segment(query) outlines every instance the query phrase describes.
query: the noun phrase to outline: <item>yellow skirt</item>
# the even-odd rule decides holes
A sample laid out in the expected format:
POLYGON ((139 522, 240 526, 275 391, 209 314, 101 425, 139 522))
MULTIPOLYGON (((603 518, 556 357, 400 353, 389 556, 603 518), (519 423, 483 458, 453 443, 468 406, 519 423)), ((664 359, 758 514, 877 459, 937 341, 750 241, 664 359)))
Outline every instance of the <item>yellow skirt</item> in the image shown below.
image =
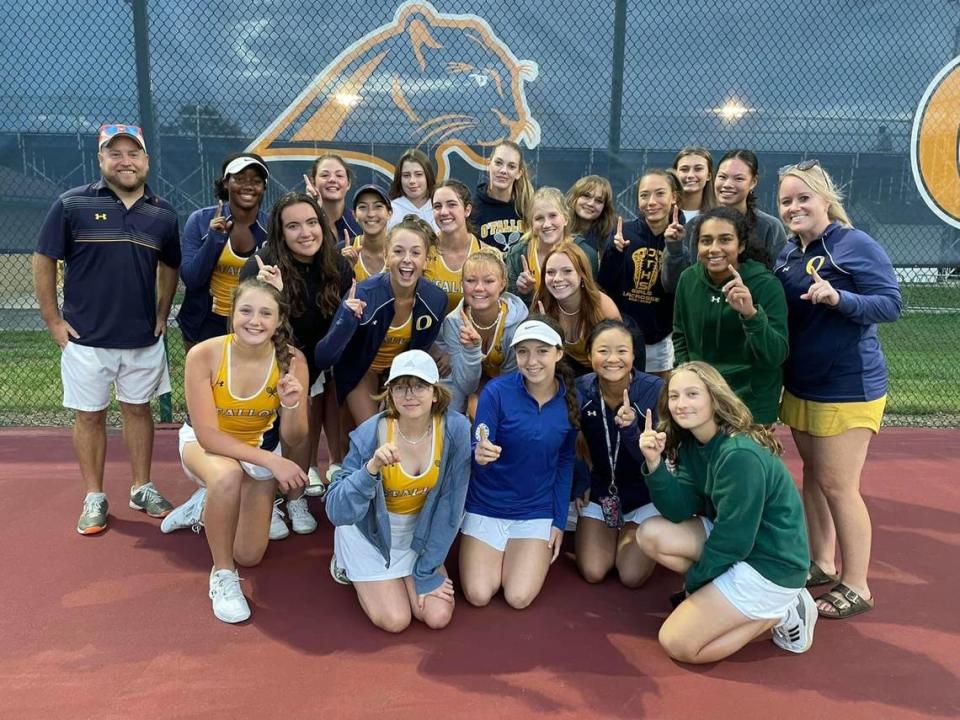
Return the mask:
POLYGON ((875 433, 879 432, 887 397, 885 396, 872 401, 828 403, 800 399, 784 389, 780 410, 780 419, 786 425, 794 429, 820 437, 836 436, 852 428, 867 428, 875 433))

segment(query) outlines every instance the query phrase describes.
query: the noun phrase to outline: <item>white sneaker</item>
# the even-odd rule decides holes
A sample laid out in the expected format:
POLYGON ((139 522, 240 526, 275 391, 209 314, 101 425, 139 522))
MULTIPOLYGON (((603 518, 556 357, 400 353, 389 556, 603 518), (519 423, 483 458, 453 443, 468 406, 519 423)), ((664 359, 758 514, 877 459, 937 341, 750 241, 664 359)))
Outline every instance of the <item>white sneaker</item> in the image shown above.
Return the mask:
POLYGON ((203 526, 202 521, 202 515, 205 502, 206 488, 201 487, 183 504, 173 509, 161 522, 160 528, 163 533, 170 533, 176 530, 189 528, 198 534, 203 526))
POLYGON ((341 470, 341 465, 337 463, 331 463, 328 468, 326 472, 326 478, 327 484, 332 483, 336 474, 341 470))
POLYGON ((773 628, 773 642, 780 648, 790 652, 799 654, 808 651, 812 645, 814 629, 818 616, 816 604, 808 590, 804 588, 800 592, 796 605, 790 608, 786 617, 781 624, 773 628))
POLYGON ((316 497, 324 497, 326 490, 326 486, 320 473, 319 469, 315 466, 310 466, 308 473, 308 484, 304 491, 307 496, 316 497))
POLYGON ((212 569, 209 584, 209 595, 212 601, 214 615, 220 620, 227 623, 237 623, 247 620, 251 614, 249 606, 241 590, 239 572, 235 570, 218 570, 212 569))
POLYGON ((310 512, 306 497, 301 497, 297 499, 288 499, 286 505, 287 512, 290 518, 293 531, 302 535, 313 533, 317 529, 318 525, 317 521, 310 512))
POLYGON ((337 565, 336 556, 332 555, 329 568, 331 576, 336 583, 343 585, 348 585, 352 584, 347 575, 346 571, 337 565))
POLYGON ((279 508, 279 504, 283 500, 277 500, 273 505, 269 534, 269 540, 280 540, 289 536, 289 530, 284 519, 284 512, 279 508))

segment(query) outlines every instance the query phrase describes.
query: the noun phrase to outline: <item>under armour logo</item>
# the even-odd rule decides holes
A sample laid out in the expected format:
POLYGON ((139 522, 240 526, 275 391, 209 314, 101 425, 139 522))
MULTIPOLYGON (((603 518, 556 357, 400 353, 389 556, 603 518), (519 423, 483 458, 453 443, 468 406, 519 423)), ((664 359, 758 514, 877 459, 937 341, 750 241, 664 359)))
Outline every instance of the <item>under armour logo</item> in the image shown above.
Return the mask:
POLYGON ((711 296, 710 300, 712 301, 710 302, 720 303, 721 301, 720 297, 718 296, 711 296))
POLYGON ((589 410, 585 413, 590 417, 595 417, 597 416, 597 412, 593 410, 589 410))
POLYGON ((102 221, 108 220, 107 219, 107 214, 105 213, 95 213, 95 220, 102 221))

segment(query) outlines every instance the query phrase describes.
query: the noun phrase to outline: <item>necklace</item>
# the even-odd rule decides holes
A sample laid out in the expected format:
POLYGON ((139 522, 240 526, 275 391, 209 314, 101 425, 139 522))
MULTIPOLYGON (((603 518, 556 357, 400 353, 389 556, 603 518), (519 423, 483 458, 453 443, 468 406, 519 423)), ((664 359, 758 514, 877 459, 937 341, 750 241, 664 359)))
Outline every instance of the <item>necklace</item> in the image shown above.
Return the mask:
POLYGON ((487 331, 495 327, 498 323, 502 314, 502 306, 498 311, 498 312, 494 320, 491 324, 484 326, 476 322, 473 315, 472 308, 468 308, 468 310, 471 322, 473 323, 476 329, 483 331, 487 331))
POLYGON ((401 438, 410 445, 417 445, 424 441, 432 432, 432 423, 427 429, 419 438, 413 439, 408 438, 402 431, 397 423, 396 429, 401 438))
POLYGON ((569 312, 564 309, 562 305, 558 301, 557 305, 561 313, 570 317, 577 316, 580 312, 580 308, 573 312, 569 312))

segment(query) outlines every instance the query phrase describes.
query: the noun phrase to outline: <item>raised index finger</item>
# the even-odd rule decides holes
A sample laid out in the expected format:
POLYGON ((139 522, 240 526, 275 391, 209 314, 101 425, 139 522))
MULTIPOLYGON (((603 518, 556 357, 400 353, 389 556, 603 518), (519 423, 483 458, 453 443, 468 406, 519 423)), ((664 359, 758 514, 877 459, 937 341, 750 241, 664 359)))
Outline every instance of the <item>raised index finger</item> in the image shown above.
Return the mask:
POLYGON ((823 280, 822 279, 817 270, 815 267, 811 267, 812 272, 811 274, 814 281, 815 282, 820 282, 823 280))
POLYGON ((733 276, 735 282, 742 284, 742 279, 736 268, 732 264, 727 266, 731 272, 733 276))
POLYGON ((223 206, 223 200, 221 199, 218 203, 217 210, 215 214, 215 218, 219 218, 224 216, 222 214, 223 206))
POLYGON ((644 432, 653 432, 652 410, 648 408, 645 415, 645 423, 644 432))
POLYGON ((354 279, 351 286, 350 290, 348 294, 348 300, 352 300, 355 299, 356 293, 356 289, 357 283, 355 279, 354 279))
POLYGON ((465 307, 461 305, 460 314, 461 312, 461 317, 463 325, 471 329, 473 328, 473 324, 470 319, 468 314, 466 311, 465 307))
POLYGON ((263 270, 265 267, 265 265, 261 257, 257 254, 255 254, 254 257, 257 263, 259 270, 263 270))
POLYGON ((616 234, 618 235, 622 235, 623 221, 623 217, 618 215, 617 225, 617 229, 616 234))
POLYGON ((630 405, 629 393, 626 387, 623 391, 623 406, 629 409, 630 405))
POLYGON ((673 213, 672 218, 672 224, 679 224, 679 205, 674 205, 673 213))
POLYGON ((521 257, 523 272, 529 274, 530 270, 528 262, 525 253, 521 257))

